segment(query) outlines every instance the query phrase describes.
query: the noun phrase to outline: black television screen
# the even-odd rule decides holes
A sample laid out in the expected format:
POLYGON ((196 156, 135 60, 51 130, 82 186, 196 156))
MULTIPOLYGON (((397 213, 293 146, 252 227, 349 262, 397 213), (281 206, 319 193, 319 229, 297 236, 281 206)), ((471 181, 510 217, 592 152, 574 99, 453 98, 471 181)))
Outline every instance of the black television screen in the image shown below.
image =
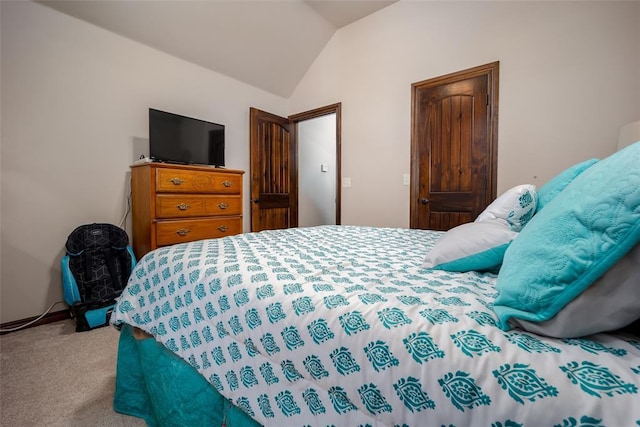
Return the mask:
POLYGON ((223 125, 149 108, 149 138, 150 158, 155 161, 188 164, 200 164, 221 167, 225 165, 224 157, 225 151, 225 127, 223 125))

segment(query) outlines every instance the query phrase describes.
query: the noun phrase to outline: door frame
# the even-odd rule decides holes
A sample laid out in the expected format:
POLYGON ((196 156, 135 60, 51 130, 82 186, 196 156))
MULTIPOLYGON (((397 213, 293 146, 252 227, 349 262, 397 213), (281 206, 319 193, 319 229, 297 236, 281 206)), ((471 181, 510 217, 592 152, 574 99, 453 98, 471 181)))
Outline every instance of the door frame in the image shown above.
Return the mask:
MULTIPOLYGON (((287 118, 293 123, 292 132, 292 138, 297 148, 299 148, 298 133, 298 126, 299 122, 335 113, 336 117, 336 185, 336 196, 335 205, 336 225, 341 225, 341 136, 341 102, 336 103, 311 110, 291 115, 287 118)), ((297 174, 300 168, 299 159, 296 159, 297 167, 297 174)), ((299 155, 299 150, 296 150, 296 155, 299 155)), ((299 198, 296 193, 296 200, 299 198)))
POLYGON ((419 90, 453 83, 475 77, 482 76, 487 76, 488 128, 487 135, 489 148, 488 179, 487 186, 488 190, 486 205, 496 198, 497 188, 497 153, 498 131, 498 102, 499 80, 499 61, 490 63, 418 82, 412 84, 411 103, 411 177, 410 200, 410 228, 416 227, 419 221, 419 211, 420 207, 419 200, 419 173, 418 154, 419 146, 417 125, 418 121, 417 114, 419 109, 417 104, 418 100, 417 94, 419 90))

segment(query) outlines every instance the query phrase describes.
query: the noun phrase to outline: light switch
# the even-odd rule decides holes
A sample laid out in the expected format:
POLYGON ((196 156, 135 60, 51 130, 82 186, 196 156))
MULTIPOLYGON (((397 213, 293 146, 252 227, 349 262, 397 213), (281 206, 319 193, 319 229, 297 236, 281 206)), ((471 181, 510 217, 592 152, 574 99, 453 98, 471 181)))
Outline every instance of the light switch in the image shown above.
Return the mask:
POLYGON ((410 183, 410 175, 408 174, 403 174, 403 184, 404 186, 408 186, 410 183))
POLYGON ((327 172, 328 170, 328 165, 326 164, 321 164, 321 172, 327 172))
POLYGON ((351 178, 349 177, 345 177, 344 179, 343 177, 342 183, 343 187, 351 187, 351 178))

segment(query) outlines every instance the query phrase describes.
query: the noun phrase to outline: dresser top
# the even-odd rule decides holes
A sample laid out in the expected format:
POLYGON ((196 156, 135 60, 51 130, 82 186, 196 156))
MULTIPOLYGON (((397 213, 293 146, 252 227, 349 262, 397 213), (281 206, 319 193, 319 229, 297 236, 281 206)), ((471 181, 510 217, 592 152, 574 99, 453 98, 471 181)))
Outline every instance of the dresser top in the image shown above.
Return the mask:
POLYGON ((177 169, 181 170, 202 171, 212 172, 229 173, 244 174, 244 171, 240 170, 217 167, 206 165, 189 165, 179 164, 160 162, 143 162, 129 166, 132 168, 146 167, 161 168, 177 169))

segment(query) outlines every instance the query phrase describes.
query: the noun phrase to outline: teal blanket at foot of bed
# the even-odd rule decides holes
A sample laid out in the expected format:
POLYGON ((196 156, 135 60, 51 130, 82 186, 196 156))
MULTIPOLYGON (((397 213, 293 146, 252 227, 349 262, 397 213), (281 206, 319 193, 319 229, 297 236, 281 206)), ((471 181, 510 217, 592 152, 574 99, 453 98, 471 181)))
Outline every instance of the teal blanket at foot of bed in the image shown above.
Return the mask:
POLYGON ((221 426, 225 423, 227 427, 258 427, 257 423, 223 397, 192 367, 153 339, 138 340, 134 338, 131 326, 123 324, 119 341, 116 384, 114 402, 114 411, 144 419, 149 426, 221 426))

